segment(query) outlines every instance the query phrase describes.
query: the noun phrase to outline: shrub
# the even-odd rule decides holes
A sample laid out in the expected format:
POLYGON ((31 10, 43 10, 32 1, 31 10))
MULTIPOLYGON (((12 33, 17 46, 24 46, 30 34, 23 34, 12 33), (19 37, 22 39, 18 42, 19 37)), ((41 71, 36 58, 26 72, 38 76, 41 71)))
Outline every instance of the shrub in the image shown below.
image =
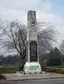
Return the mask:
POLYGON ((2 75, 0 73, 0 80, 3 79, 7 79, 2 75))

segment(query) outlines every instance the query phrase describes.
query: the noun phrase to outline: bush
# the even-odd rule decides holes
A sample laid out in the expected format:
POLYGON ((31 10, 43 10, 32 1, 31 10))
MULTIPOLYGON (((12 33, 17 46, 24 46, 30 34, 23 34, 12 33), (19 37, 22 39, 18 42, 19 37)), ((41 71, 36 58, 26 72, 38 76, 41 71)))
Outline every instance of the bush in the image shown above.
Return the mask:
POLYGON ((2 75, 0 73, 0 80, 3 79, 7 79, 2 75))
POLYGON ((47 67, 47 71, 50 72, 59 73, 64 74, 64 69, 58 67, 61 67, 59 66, 56 66, 52 67, 47 67))

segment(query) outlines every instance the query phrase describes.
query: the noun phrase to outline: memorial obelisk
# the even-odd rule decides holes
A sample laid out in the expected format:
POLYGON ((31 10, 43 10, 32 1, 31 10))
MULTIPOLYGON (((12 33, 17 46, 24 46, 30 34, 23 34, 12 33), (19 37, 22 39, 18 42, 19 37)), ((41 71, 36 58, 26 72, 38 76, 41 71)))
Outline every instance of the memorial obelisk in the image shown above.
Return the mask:
MULTIPOLYGON (((27 58, 27 63, 25 65, 27 68, 29 64, 31 67, 31 64, 34 65, 34 62, 37 66, 39 63, 38 50, 38 45, 37 41, 38 43, 37 38, 37 30, 36 23, 37 25, 36 16, 36 11, 30 10, 32 11, 28 11, 27 16, 27 35, 26 48, 26 58, 27 56, 26 60, 27 58)), ((40 66, 40 65, 39 64, 39 66, 40 66)), ((30 68, 30 67, 29 66, 29 68, 30 68)))
POLYGON ((29 11, 27 15, 27 58, 28 62, 32 62, 36 61, 37 63, 38 60, 37 51, 38 53, 37 48, 37 34, 36 21, 36 11, 29 11))

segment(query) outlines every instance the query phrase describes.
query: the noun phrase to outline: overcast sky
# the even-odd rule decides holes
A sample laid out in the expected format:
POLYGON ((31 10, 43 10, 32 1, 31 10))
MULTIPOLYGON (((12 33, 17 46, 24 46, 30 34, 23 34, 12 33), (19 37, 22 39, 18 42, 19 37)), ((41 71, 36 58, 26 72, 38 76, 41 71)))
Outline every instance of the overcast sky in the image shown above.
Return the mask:
POLYGON ((30 10, 35 10, 37 15, 37 20, 40 21, 44 21, 49 22, 56 27, 56 29, 60 32, 60 36, 56 39, 60 41, 57 41, 60 43, 62 39, 63 41, 64 37, 64 0, 0 0, 0 18, 8 20, 13 20, 18 19, 24 23, 27 23, 27 12, 30 10))

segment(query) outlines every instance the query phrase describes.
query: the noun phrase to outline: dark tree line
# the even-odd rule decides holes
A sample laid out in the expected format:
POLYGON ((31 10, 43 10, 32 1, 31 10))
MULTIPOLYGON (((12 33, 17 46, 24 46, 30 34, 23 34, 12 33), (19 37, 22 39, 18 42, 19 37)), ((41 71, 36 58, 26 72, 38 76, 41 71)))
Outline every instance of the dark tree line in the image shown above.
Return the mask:
POLYGON ((42 65, 46 63, 47 66, 52 66, 63 65, 64 63, 64 56, 56 46, 53 50, 52 48, 49 53, 44 53, 43 56, 40 57, 40 64, 42 65))
POLYGON ((3 65, 8 66, 6 65, 18 66, 19 66, 20 62, 21 61, 20 56, 16 55, 13 56, 9 55, 6 57, 5 58, 2 54, 0 57, 0 66, 3 65))
MULTIPOLYGON (((64 62, 64 55, 62 55, 60 51, 58 50, 60 49, 55 48, 53 49, 48 53, 43 53, 43 56, 40 56, 40 63, 42 67, 46 62, 47 67, 48 66, 53 66, 62 65, 64 62), (63 59, 62 60, 62 58, 63 58, 63 59)), ((18 66, 19 66, 19 65, 21 61, 21 57, 17 55, 12 56, 10 55, 6 56, 8 57, 4 57, 2 54, 0 57, 0 65, 11 65, 16 66, 14 65, 18 66)))

